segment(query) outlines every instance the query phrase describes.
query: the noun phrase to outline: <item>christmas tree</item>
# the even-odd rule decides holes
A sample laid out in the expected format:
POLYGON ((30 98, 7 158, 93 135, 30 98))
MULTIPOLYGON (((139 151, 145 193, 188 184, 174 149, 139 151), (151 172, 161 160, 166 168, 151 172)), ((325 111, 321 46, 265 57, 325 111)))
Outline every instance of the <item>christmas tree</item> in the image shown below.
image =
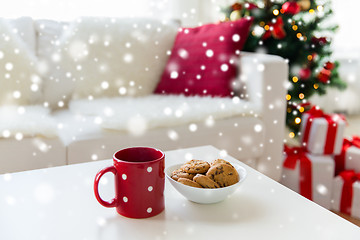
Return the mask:
POLYGON ((278 55, 286 59, 289 65, 289 81, 287 98, 287 117, 286 122, 291 131, 290 137, 295 137, 298 133, 301 121, 301 116, 311 105, 307 99, 314 94, 326 94, 326 87, 336 87, 340 89, 345 89, 346 85, 339 77, 338 71, 339 63, 331 59, 332 51, 330 47, 331 42, 331 38, 338 26, 329 22, 324 20, 329 18, 332 14, 332 10, 329 1, 300 0, 296 1, 273 0, 261 1, 240 1, 224 9, 224 20, 235 20, 247 16, 253 17, 253 22, 250 34, 243 50, 251 52, 264 52, 270 54, 278 55))

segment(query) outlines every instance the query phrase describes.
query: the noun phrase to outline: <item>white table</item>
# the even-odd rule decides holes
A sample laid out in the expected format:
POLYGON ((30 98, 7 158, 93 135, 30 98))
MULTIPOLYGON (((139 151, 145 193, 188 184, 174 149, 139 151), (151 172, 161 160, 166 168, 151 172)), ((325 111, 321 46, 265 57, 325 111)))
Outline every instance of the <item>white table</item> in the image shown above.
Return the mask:
MULTIPOLYGON (((19 239, 34 240, 49 239, 53 240, 60 239, 64 240, 121 239, 127 240, 136 239, 217 239, 229 237, 236 239, 299 239, 303 240, 314 239, 347 239, 360 239, 360 228, 339 217, 331 212, 304 198, 251 168, 242 164, 248 170, 248 177, 236 193, 221 203, 209 205, 202 205, 190 202, 172 188, 170 184, 166 182, 165 194, 166 204, 165 211, 154 217, 146 219, 130 219, 118 215, 114 209, 104 208, 96 200, 93 193, 93 179, 98 170, 111 164, 112 160, 101 161, 11 174, 0 175, 0 239, 5 240, 19 239)), ((202 159, 210 161, 220 157, 220 151, 210 146, 200 147, 166 152, 166 165, 182 162, 190 158, 202 159)), ((100 186, 100 191, 105 199, 113 198, 112 174, 107 174, 105 179, 100 186)), ((235 161, 232 157, 228 156, 224 159, 235 161)))

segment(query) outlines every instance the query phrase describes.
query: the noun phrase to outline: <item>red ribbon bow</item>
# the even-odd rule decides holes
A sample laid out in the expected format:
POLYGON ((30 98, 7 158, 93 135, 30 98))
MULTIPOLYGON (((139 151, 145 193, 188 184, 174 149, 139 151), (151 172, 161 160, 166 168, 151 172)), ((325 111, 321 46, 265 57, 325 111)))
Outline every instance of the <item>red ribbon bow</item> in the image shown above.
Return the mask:
POLYGON ((315 106, 314 106, 309 110, 305 112, 308 114, 309 114, 315 118, 318 117, 323 117, 335 121, 339 119, 346 121, 346 119, 344 115, 340 114, 327 114, 322 111, 319 107, 315 106))
POLYGON ((306 112, 307 113, 311 115, 311 116, 318 117, 322 117, 327 115, 318 107, 317 106, 313 106, 311 109, 306 112))
POLYGON ((360 148, 360 137, 357 136, 353 136, 352 139, 344 138, 343 143, 342 150, 340 154, 335 156, 334 158, 335 162, 335 174, 338 175, 339 173, 345 169, 345 160, 347 149, 352 146, 354 146, 358 148, 360 148))
POLYGON ((344 120, 344 116, 337 114, 331 114, 333 115, 326 114, 319 108, 315 106, 314 105, 311 109, 306 112, 309 116, 307 120, 306 126, 304 132, 303 139, 303 143, 308 143, 310 131, 312 124, 313 120, 316 118, 323 118, 328 122, 328 126, 326 138, 325 137, 326 141, 324 148, 323 154, 332 154, 334 151, 336 136, 337 128, 338 124, 337 123, 339 119, 344 120))
POLYGON ((359 181, 360 181, 360 173, 355 173, 355 171, 353 170, 348 170, 341 172, 339 175, 343 180, 344 181, 340 203, 340 211, 349 215, 351 215, 351 210, 353 194, 353 188, 352 186, 354 182, 359 181))
MULTIPOLYGON (((360 137, 358 136, 353 136, 351 142, 352 146, 357 146, 355 147, 360 148, 360 137)), ((349 141, 348 139, 347 141, 349 141)))
POLYGON ((266 31, 263 36, 262 39, 265 40, 271 37, 272 36, 276 39, 281 39, 285 38, 286 34, 285 29, 284 31, 284 26, 283 19, 280 17, 278 17, 275 23, 268 23, 269 29, 267 30, 266 31))
POLYGON ((300 147, 295 147, 291 148, 286 145, 284 147, 284 151, 287 155, 287 156, 283 164, 284 167, 290 169, 295 169, 297 161, 300 161, 300 194, 310 200, 312 200, 312 164, 309 158, 307 157, 305 149, 304 149, 300 147))

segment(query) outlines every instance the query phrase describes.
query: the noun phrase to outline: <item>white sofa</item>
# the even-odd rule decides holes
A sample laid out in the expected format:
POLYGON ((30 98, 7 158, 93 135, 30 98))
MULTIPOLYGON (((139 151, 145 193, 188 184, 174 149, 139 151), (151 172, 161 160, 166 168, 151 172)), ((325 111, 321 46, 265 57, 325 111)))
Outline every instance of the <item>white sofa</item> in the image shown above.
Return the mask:
POLYGON ((242 86, 239 97, 225 98, 170 96, 162 96, 152 94, 164 68, 178 27, 176 21, 166 23, 151 19, 109 19, 82 18, 71 23, 57 22, 49 20, 34 20, 27 17, 14 20, 2 20, 0 26, 4 36, 0 40, 0 65, 5 65, 1 73, 5 78, 0 80, 4 87, 0 92, 0 173, 11 172, 71 164, 111 158, 114 151, 128 146, 141 145, 153 146, 165 150, 204 145, 212 145, 248 164, 276 180, 280 178, 285 120, 285 99, 288 68, 284 60, 276 56, 258 54, 242 53, 240 57, 238 83, 242 86), (18 79, 6 85, 8 78, 18 79), (125 72, 125 79, 117 78, 125 72))

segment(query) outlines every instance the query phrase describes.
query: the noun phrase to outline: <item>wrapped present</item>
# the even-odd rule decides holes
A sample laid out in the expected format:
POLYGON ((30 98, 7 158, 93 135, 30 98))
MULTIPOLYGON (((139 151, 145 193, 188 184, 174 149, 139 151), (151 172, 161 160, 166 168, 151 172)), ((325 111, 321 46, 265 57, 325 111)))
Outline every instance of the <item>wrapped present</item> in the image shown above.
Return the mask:
POLYGON ((341 150, 344 132, 346 124, 345 120, 343 116, 338 114, 325 114, 322 110, 317 107, 310 108, 310 110, 303 114, 302 121, 301 130, 301 141, 303 145, 310 153, 315 154, 339 154, 341 150))
POLYGON ((332 210, 339 211, 343 213, 347 214, 353 217, 360 218, 360 172, 357 173, 353 170, 345 170, 335 177, 333 181, 332 210))
POLYGON ((334 158, 335 162, 335 175, 337 175, 341 172, 345 170, 355 170, 356 172, 360 172, 360 137, 356 136, 351 137, 353 138, 346 138, 343 140, 343 144, 342 149, 340 154, 335 156, 334 158))
POLYGON ((280 181, 282 184, 295 191, 305 197, 328 209, 331 207, 331 199, 332 183, 334 175, 334 162, 331 156, 321 155, 314 155, 306 152, 304 148, 295 147, 291 148, 285 145, 285 155, 283 163, 283 168, 282 177, 280 181))

